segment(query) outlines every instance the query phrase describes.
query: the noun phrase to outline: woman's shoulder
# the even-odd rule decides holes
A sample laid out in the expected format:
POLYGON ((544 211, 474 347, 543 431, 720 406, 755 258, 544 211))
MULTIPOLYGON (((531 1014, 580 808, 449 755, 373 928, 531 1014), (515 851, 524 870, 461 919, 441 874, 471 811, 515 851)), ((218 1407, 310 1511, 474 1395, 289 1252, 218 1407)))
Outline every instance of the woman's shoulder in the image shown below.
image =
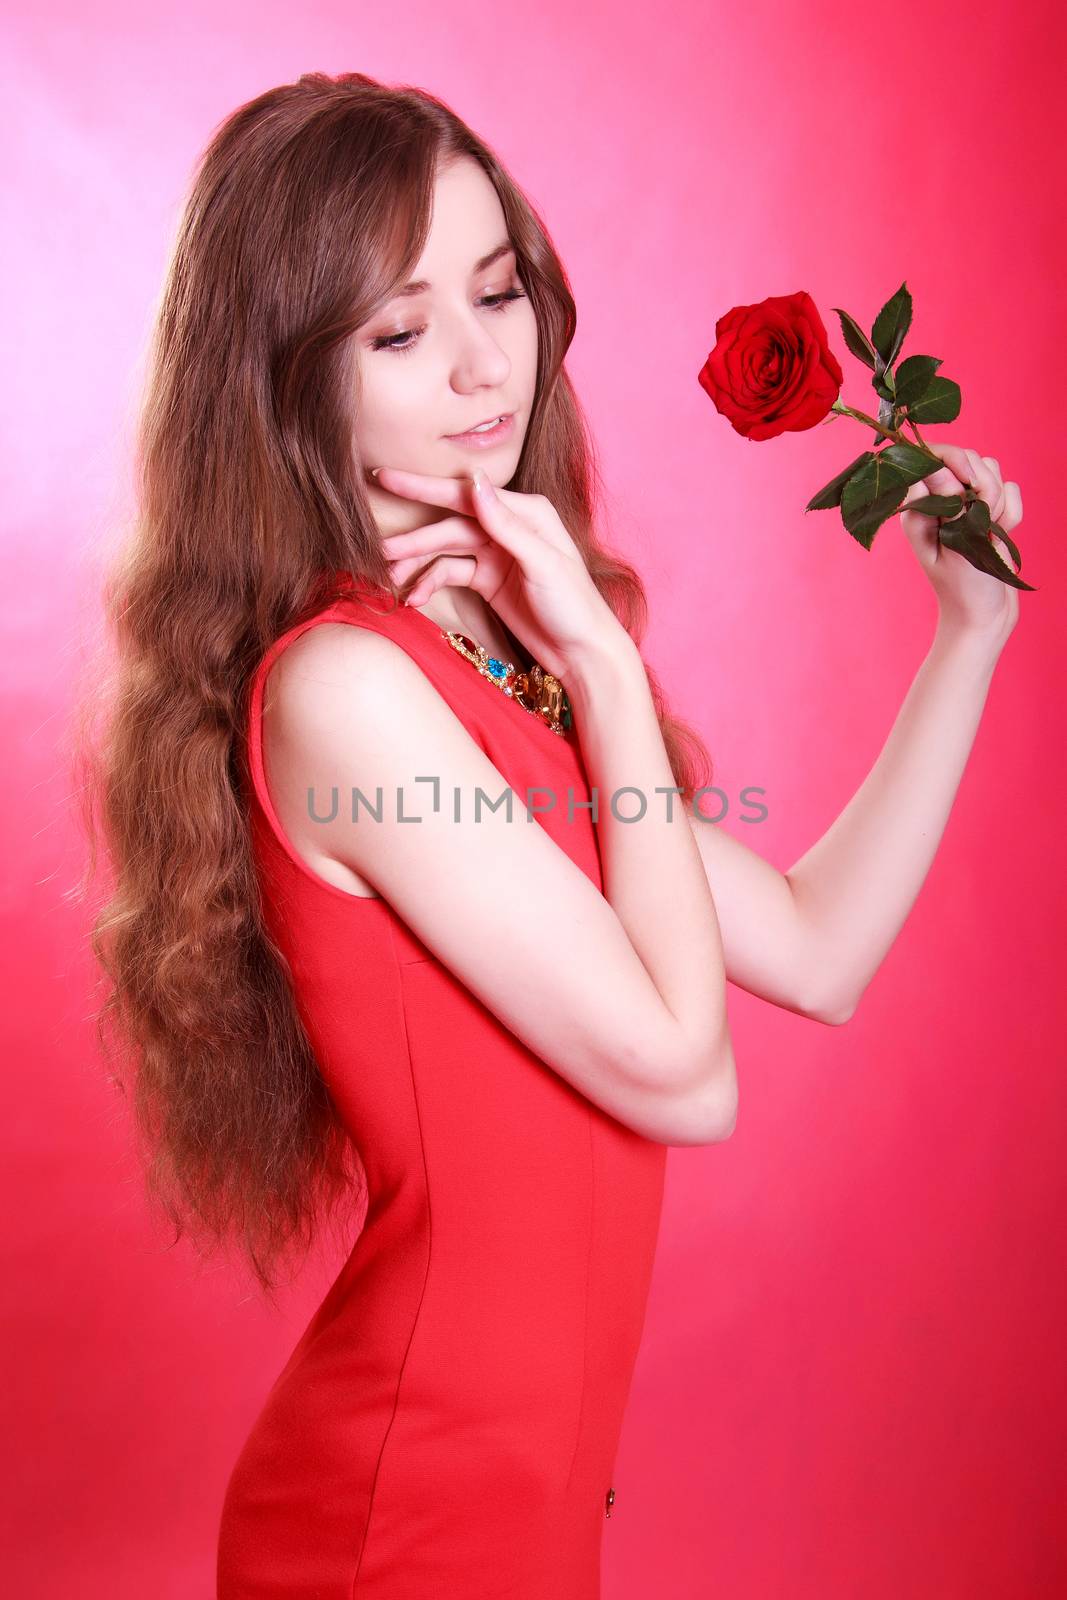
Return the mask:
POLYGON ((456 671, 460 663, 443 630, 426 615, 395 602, 385 591, 353 586, 282 635, 263 659, 263 678, 253 702, 253 715, 262 721, 263 735, 277 745, 298 745, 304 755, 335 750, 340 739, 358 743, 371 726, 400 735, 413 718, 450 722, 458 719, 480 744, 481 728, 476 687, 485 689, 476 673, 456 671))
MULTIPOLYGON (((470 759, 483 758, 481 729, 466 679, 452 673, 449 662, 434 655, 433 645, 445 636, 423 616, 416 625, 410 608, 392 609, 337 599, 280 636, 262 663, 263 673, 253 693, 248 732, 254 789, 285 850, 296 853, 312 872, 365 899, 376 892, 370 879, 346 853, 347 837, 308 814, 308 783, 347 795, 355 785, 371 796, 395 765, 417 773, 438 741, 454 749, 459 741, 461 771, 468 776, 470 759)), ((445 643, 441 657, 454 655, 445 643)))
MULTIPOLYGON (((422 636, 412 622, 412 609, 399 604, 388 591, 340 571, 310 600, 308 609, 274 638, 262 654, 253 677, 253 700, 259 699, 256 692, 269 680, 272 687, 303 667, 307 661, 340 655, 344 660, 350 658, 352 642, 357 638, 390 640, 394 649, 423 660, 431 640, 422 636)), ((365 648, 382 654, 381 647, 369 643, 365 648)))
POLYGON ((382 677, 415 668, 422 677, 428 677, 437 686, 453 652, 442 629, 413 608, 405 606, 385 590, 351 579, 328 602, 284 632, 268 650, 261 666, 273 685, 302 677, 308 672, 330 671, 333 681, 339 676, 357 678, 370 694, 380 693, 382 677))
POLYGON ((424 680, 435 675, 427 669, 425 641, 399 622, 369 616, 342 603, 330 607, 292 637, 274 657, 266 673, 272 703, 283 693, 295 709, 300 709, 306 696, 309 710, 325 691, 342 688, 350 695, 357 694, 367 709, 385 699, 406 681, 424 680))

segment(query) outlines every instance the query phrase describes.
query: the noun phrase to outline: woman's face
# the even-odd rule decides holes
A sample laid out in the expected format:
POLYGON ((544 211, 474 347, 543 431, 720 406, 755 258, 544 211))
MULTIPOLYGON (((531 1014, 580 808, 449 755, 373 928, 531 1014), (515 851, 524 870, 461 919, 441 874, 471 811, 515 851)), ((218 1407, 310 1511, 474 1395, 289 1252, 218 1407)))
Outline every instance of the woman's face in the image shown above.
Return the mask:
POLYGON ((465 478, 479 465, 497 487, 511 479, 519 460, 535 391, 538 337, 535 317, 510 248, 495 257, 498 246, 510 246, 502 208, 494 187, 478 163, 462 157, 438 174, 430 231, 412 280, 426 285, 384 304, 354 335, 361 388, 354 438, 374 513, 384 532, 397 531, 448 514, 441 509, 392 495, 369 477, 370 468, 385 466, 434 475, 465 478), (502 441, 479 449, 449 437, 505 413, 513 413, 509 433, 502 441))

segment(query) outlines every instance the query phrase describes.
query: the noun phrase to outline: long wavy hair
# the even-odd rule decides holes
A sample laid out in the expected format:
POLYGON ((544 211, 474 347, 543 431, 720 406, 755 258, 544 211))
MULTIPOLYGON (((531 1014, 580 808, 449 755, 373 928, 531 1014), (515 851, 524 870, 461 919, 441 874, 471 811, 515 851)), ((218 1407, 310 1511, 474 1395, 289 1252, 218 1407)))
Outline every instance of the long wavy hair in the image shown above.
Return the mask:
MULTIPOLYGON (((102 1002, 93 1014, 111 1082, 128 1101, 149 1197, 204 1255, 232 1242, 272 1301, 283 1263, 301 1262, 328 1225, 348 1226, 349 1203, 366 1198, 364 1165, 334 1106, 297 1013, 288 965, 265 928, 245 802, 247 693, 253 671, 274 639, 334 598, 336 576, 352 572, 397 597, 353 449, 353 421, 358 395, 351 336, 410 277, 428 235, 436 173, 453 158, 477 160, 497 191, 540 335, 535 401, 511 490, 547 495, 581 550, 595 584, 638 646, 648 617, 638 572, 599 544, 592 524, 601 486, 594 448, 563 362, 576 328, 575 301, 545 226, 488 147, 440 100, 411 86, 389 87, 361 74, 308 74, 257 96, 223 121, 198 163, 178 224, 153 328, 144 391, 138 397, 133 524, 103 575, 102 657, 75 715, 75 785, 90 849, 78 895, 87 896, 103 842, 112 878, 89 930, 102 1002)), ((667 753, 686 805, 712 771, 698 734, 668 713, 655 673, 647 669, 667 753)))

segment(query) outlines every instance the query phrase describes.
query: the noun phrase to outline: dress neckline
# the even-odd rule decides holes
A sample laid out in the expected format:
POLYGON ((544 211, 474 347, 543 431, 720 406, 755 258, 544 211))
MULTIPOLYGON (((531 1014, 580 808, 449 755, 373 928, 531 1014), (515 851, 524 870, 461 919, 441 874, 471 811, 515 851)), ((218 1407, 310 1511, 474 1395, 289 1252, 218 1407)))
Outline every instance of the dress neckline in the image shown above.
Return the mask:
MULTIPOLYGON (((475 636, 464 629, 454 630, 445 629, 416 607, 409 606, 399 600, 391 612, 383 613, 387 615, 411 614, 417 617, 432 629, 451 650, 447 637, 448 632, 458 632, 472 640, 475 636)), ((344 572, 343 576, 347 578, 352 588, 365 596, 389 598, 389 590, 357 579, 350 573, 344 572)))
MULTIPOLYGON (((463 637, 474 639, 472 634, 463 634, 461 630, 446 630, 415 607, 406 606, 401 603, 397 608, 398 611, 407 611, 414 614, 436 634, 449 654, 453 656, 459 655, 447 638, 449 632, 458 632, 463 637)), ((538 716, 519 704, 513 697, 503 696, 512 699, 512 704, 526 717, 540 726, 543 734, 552 740, 554 746, 561 741, 561 734, 555 732, 538 716)), ((563 730, 562 742, 571 745, 570 730, 563 730)), ((519 671, 527 670, 521 662, 515 664, 519 671)), ((490 684, 494 692, 499 695, 500 691, 498 686, 490 684)))
MULTIPOLYGON (((447 636, 450 631, 443 628, 431 618, 416 608, 398 601, 391 611, 384 614, 393 616, 406 613, 415 617, 436 636, 450 656, 462 658, 450 642, 447 636)), ((362 583, 351 574, 346 574, 356 592, 372 598, 389 598, 389 591, 379 586, 362 583)), ((514 707, 533 722, 539 724, 544 736, 550 738, 555 746, 561 742, 561 736, 545 724, 540 717, 513 701, 514 707)), ((565 730, 562 736, 562 742, 573 747, 571 734, 574 730, 565 730)), ((499 686, 488 684, 495 694, 500 694, 499 686)), ((529 670, 520 662, 515 664, 519 671, 529 670)), ((468 661, 468 670, 474 670, 468 661)), ((467 633, 466 638, 474 638, 467 633)), ((530 665, 534 664, 531 656, 530 665)))
MULTIPOLYGON (((410 611, 420 618, 439 634, 443 641, 448 645, 448 633, 455 632, 480 644, 481 642, 476 636, 465 628, 457 629, 444 629, 430 617, 420 611, 415 607, 401 605, 398 609, 410 611)), ((519 670, 524 670, 521 662, 515 663, 519 670)), ((493 656, 494 652, 486 650, 488 655, 493 656)))

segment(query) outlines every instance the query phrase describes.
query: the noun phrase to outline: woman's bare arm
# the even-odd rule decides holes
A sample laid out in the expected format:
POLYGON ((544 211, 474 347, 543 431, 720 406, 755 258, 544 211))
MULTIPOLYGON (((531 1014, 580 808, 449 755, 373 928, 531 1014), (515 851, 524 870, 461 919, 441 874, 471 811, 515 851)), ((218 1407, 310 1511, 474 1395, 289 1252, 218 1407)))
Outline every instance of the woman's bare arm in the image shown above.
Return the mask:
POLYGON ((727 979, 770 1002, 828 1024, 847 1022, 903 926, 935 857, 974 741, 1000 648, 985 638, 941 624, 878 757, 861 786, 823 836, 784 873, 716 825, 690 817, 722 927, 727 979))
POLYGON ((628 782, 648 788, 673 782, 643 667, 631 642, 593 657, 568 682, 590 782, 603 790, 599 829, 605 884, 604 894, 515 799, 512 814, 485 806, 475 821, 476 790, 495 800, 509 788, 505 779, 411 657, 390 638, 341 622, 310 629, 283 652, 270 671, 272 712, 264 718, 264 740, 272 787, 287 792, 291 809, 310 789, 384 794, 383 817, 353 822, 345 804, 322 830, 322 849, 366 877, 442 963, 536 1054, 588 1098, 643 1135, 668 1144, 707 1144, 729 1136, 736 1116, 736 1078, 725 1013, 725 978, 713 901, 691 833, 652 819, 629 825, 604 815, 610 790, 628 782), (414 781, 427 774, 439 778, 441 805, 433 811, 430 785, 414 781), (422 816, 422 823, 398 823, 398 816, 422 816))
POLYGON ((941 626, 914 680, 880 754, 864 782, 825 834, 790 868, 789 877, 801 917, 813 936, 808 983, 827 1016, 850 1016, 903 926, 934 860, 974 742, 998 655, 984 640, 941 626))

